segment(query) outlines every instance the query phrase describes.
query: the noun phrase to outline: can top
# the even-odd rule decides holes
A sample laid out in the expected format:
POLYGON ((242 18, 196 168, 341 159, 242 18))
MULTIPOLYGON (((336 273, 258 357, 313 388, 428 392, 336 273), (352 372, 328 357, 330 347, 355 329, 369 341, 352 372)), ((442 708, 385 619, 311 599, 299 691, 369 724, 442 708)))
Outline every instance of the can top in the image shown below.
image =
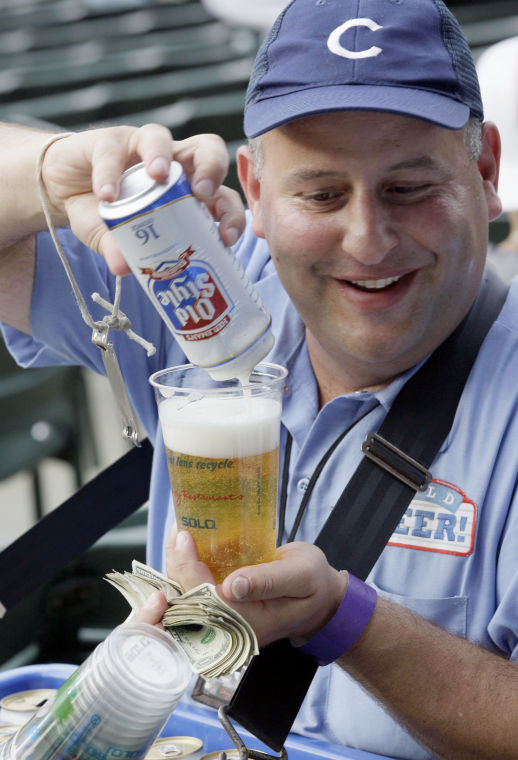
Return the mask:
POLYGON ((163 183, 159 183, 150 177, 146 170, 144 162, 137 164, 123 173, 120 183, 118 198, 114 202, 100 201, 99 206, 99 213, 106 221, 119 218, 122 210, 126 211, 134 206, 139 209, 149 206, 162 197, 166 191, 176 183, 183 173, 183 168, 178 162, 172 161, 168 179, 163 183))
POLYGON ((164 758, 188 758, 202 748, 203 742, 199 738, 190 736, 173 736, 171 737, 163 737, 159 739, 151 746, 149 751, 144 760, 164 760, 164 758))
POLYGON ((53 697, 57 691, 56 689, 42 688, 44 689, 34 689, 17 692, 4 696, 0 701, 0 706, 6 710, 20 712, 35 712, 44 702, 53 697))

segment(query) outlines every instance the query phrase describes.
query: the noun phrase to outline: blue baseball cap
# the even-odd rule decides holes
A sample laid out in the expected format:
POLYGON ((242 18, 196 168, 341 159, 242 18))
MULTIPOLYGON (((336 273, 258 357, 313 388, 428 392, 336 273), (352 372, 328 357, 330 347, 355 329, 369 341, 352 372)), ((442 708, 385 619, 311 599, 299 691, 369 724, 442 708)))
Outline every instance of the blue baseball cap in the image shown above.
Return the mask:
POLYGON ((467 42, 457 21, 441 0, 292 0, 278 17, 257 54, 246 97, 244 127, 246 137, 254 137, 283 124, 305 116, 334 111, 369 110, 388 112, 418 118, 452 129, 462 129, 471 114, 483 120, 483 110, 475 65, 467 42))

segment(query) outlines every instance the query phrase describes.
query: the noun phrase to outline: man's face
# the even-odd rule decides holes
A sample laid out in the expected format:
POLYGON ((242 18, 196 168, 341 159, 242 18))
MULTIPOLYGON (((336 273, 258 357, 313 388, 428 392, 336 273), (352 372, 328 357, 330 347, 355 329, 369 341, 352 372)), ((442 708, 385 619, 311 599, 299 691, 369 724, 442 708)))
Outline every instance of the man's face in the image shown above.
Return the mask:
POLYGON ((308 117, 267 133, 262 138, 264 165, 260 185, 249 176, 247 195, 253 213, 255 233, 266 238, 280 278, 305 323, 312 360, 349 373, 361 385, 383 383, 420 360, 444 340, 465 315, 479 288, 486 255, 488 218, 500 213, 492 179, 485 181, 475 161, 469 157, 461 134, 410 118, 378 113, 354 112, 308 117))

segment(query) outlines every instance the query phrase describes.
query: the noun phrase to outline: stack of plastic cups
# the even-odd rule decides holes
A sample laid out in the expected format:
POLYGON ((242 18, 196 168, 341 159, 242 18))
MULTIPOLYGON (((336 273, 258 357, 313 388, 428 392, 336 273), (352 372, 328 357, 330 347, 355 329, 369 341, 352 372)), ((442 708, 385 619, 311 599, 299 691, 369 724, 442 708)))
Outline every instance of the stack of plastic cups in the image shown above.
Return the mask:
POLYGON ((113 758, 130 757, 134 760, 143 758, 186 689, 192 673, 186 654, 166 632, 144 623, 126 623, 113 630, 82 665, 60 688, 54 700, 40 709, 33 718, 0 747, 0 760, 68 760, 72 758, 113 758))

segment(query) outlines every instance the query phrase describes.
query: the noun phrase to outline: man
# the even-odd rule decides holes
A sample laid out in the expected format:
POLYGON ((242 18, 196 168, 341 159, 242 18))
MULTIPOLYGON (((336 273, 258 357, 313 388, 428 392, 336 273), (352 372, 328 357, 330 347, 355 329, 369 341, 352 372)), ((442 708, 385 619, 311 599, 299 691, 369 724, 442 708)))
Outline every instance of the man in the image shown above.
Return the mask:
MULTIPOLYGON (((459 405, 453 427, 431 467, 434 480, 427 494, 414 499, 365 584, 331 568, 312 542, 361 458, 360 444, 367 433, 377 429, 401 387, 466 316, 480 287, 487 249, 488 221, 500 213, 497 186, 500 143, 494 124, 480 125, 482 111, 472 58, 457 25, 440 0, 294 1, 276 23, 255 63, 245 113, 245 130, 254 142, 238 151, 239 172, 250 210, 250 219, 235 249, 272 314, 276 344, 269 358, 288 367, 290 381, 282 415, 281 470, 292 437, 281 548, 277 562, 236 570, 217 589, 252 622, 261 645, 284 636, 337 663, 319 669, 293 729, 300 733, 399 758, 513 758, 518 744, 518 632, 516 550, 517 337, 516 328, 517 293, 513 289, 482 348, 459 405), (326 456, 320 476, 312 476, 326 456)), ((70 222, 76 235, 65 229, 60 237, 84 293, 113 294, 113 278, 104 263, 77 240, 104 254, 112 272, 128 271, 96 212, 98 198, 112 200, 122 168, 141 157, 153 178, 164 178, 171 155, 184 164, 198 196, 208 200, 228 244, 242 232, 243 219, 235 196, 218 188, 227 167, 220 141, 208 136, 175 143, 161 127, 93 131, 59 140, 47 150, 42 169, 56 224, 70 222)), ((6 178, 1 266, 5 335, 21 362, 81 361, 98 370, 101 362, 83 325, 47 233, 30 237, 44 226, 32 174, 44 135, 4 128, 6 178)), ((121 336, 116 345, 128 390, 156 449, 151 488, 149 559, 166 567, 187 588, 210 578, 187 534, 173 530, 164 558, 162 540, 173 522, 165 459, 147 376, 156 369, 182 361, 178 349, 133 279, 125 278, 122 305, 136 329, 159 348, 152 360, 121 336)), ((163 600, 158 596, 144 614, 151 622, 160 619, 163 600)), ((448 383, 448 366, 436 382, 448 383)))

